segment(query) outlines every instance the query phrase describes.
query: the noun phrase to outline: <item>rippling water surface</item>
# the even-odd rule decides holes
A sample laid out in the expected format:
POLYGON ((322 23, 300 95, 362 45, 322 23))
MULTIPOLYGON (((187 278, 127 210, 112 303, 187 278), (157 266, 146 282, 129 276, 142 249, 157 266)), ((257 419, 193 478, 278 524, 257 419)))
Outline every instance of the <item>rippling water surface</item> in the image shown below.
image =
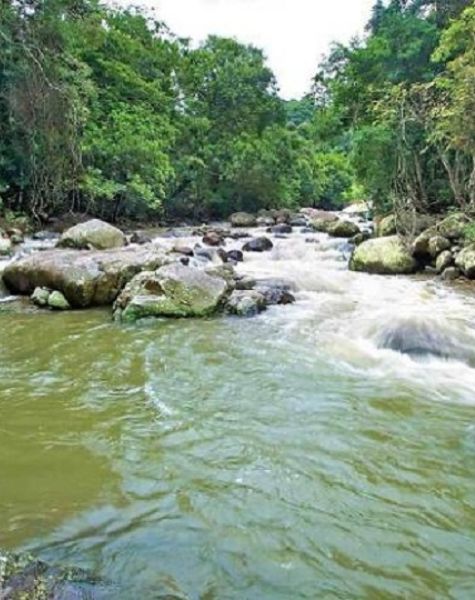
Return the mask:
POLYGON ((273 308, 255 319, 219 318, 206 320, 148 321, 132 327, 112 324, 108 310, 56 313, 0 310, 0 546, 32 550, 47 560, 88 567, 117 585, 113 598, 155 598, 167 593, 198 599, 361 598, 474 598, 475 587, 475 293, 415 278, 387 278, 347 272, 348 247, 317 234, 309 244, 301 234, 277 241, 270 254, 250 256, 239 269, 252 275, 290 278, 297 287, 297 304, 273 308))

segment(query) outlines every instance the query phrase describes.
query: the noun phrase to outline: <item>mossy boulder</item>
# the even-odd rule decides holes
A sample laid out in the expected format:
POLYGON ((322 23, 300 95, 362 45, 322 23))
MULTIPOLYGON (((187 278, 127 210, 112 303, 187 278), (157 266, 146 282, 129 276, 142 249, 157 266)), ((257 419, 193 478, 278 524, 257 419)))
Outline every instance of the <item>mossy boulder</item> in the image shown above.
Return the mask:
POLYGON ((459 240, 464 238, 467 225, 470 223, 470 219, 462 213, 453 213, 437 224, 436 229, 438 234, 450 240, 459 240))
POLYGON ((417 267, 417 263, 401 238, 397 236, 391 236, 367 240, 355 248, 350 261, 350 269, 354 271, 359 271, 377 274, 385 274, 392 275, 413 273, 417 267))
POLYGON ((379 238, 380 237, 394 236, 397 232, 397 222, 396 215, 392 214, 382 218, 377 225, 376 232, 379 238))
POLYGON ((106 222, 97 219, 93 219, 88 221, 74 226, 65 231, 62 235, 58 243, 58 247, 80 249, 97 249, 102 250, 123 247, 126 243, 126 237, 122 231, 106 222))
POLYGON ((239 212, 232 214, 229 218, 230 224, 231 222, 232 227, 254 227, 257 223, 256 216, 252 214, 245 212, 239 212))
POLYGON ((314 215, 311 221, 311 226, 316 232, 320 232, 327 233, 329 226, 339 220, 336 215, 331 213, 327 213, 323 211, 319 211, 318 214, 314 215))
POLYGON ((174 263, 163 267, 153 272, 143 272, 132 279, 120 295, 114 305, 114 315, 116 319, 128 322, 133 322, 144 317, 171 317, 175 318, 198 317, 204 317, 213 314, 219 307, 231 289, 225 279, 208 274, 203 270, 174 263))
POLYGON ((470 279, 475 279, 475 244, 472 244, 462 249, 460 253, 456 256, 455 261, 456 266, 460 269, 465 276, 470 279))
POLYGON ((350 221, 344 220, 337 220, 329 223, 327 228, 327 232, 330 236, 340 238, 351 238, 355 236, 361 232, 359 227, 354 223, 350 221))

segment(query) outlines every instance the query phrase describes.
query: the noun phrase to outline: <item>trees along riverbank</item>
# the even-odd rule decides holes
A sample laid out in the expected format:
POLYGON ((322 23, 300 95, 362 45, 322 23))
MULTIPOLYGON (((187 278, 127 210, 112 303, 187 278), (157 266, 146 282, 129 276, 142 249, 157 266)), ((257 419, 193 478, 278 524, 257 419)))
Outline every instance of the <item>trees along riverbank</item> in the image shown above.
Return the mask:
POLYGON ((11 223, 21 214, 41 224, 73 212, 110 220, 204 219, 227 217, 231 212, 310 205, 335 208, 352 199, 368 198, 380 214, 446 213, 454 209, 470 214, 475 204, 475 111, 472 94, 475 65, 475 9, 468 0, 376 2, 365 36, 345 46, 337 44, 319 67, 312 89, 304 99, 286 102, 279 98, 276 79, 266 64, 262 51, 234 40, 211 37, 197 48, 177 37, 158 19, 134 9, 112 9, 95 0, 4 1, 0 18, 0 193, 3 218, 11 223))

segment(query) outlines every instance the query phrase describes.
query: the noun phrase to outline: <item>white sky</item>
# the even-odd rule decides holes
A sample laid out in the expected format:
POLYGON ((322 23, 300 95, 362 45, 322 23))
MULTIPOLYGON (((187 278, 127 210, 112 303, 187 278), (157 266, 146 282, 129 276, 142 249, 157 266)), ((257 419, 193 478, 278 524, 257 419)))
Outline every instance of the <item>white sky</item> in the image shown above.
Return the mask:
POLYGON ((369 17, 374 0, 139 0, 138 3, 155 8, 157 18, 166 22, 174 33, 182 37, 190 37, 197 43, 212 34, 236 38, 240 41, 256 45, 264 49, 271 67, 277 76, 282 96, 287 98, 300 97, 309 90, 311 81, 322 55, 327 52, 332 41, 346 42, 353 36, 361 33, 369 17))

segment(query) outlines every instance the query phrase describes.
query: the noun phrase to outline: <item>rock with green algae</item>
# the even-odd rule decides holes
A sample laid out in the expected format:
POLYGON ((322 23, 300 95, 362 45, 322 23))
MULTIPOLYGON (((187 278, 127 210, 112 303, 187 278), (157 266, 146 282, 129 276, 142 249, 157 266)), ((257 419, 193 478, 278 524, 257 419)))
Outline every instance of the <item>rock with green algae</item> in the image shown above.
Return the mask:
POLYGON ((256 216, 252 214, 244 212, 239 212, 232 214, 229 218, 230 224, 231 222, 232 227, 252 227, 256 226, 257 222, 256 216))
POLYGON ((175 263, 163 267, 153 272, 143 272, 132 279, 124 289, 114 304, 114 318, 126 322, 133 322, 146 317, 166 317, 179 318, 208 316, 217 311, 231 290, 227 281, 221 277, 208 274, 204 270, 175 263))
POLYGON ((397 222, 396 215, 390 214, 380 220, 377 226, 377 233, 378 237, 386 237, 395 235, 397 232, 397 222))
POLYGON ((68 310, 72 308, 69 303, 61 292, 55 290, 49 295, 47 303, 49 307, 55 310, 68 310))
POLYGON ((106 592, 111 593, 112 589, 84 570, 75 568, 52 566, 27 554, 18 554, 0 551, 0 600, 97 600, 106 598, 106 592))
POLYGON ((355 248, 350 261, 350 269, 354 271, 360 271, 375 274, 383 274, 392 275, 413 273, 417 269, 417 264, 413 257, 401 238, 397 236, 390 236, 367 240, 355 248))
POLYGON ((361 233, 360 228, 354 223, 350 221, 344 220, 339 220, 329 223, 327 227, 326 231, 330 236, 340 238, 351 238, 360 233, 361 233))
POLYGON ((475 243, 462 249, 460 253, 456 256, 455 260, 455 264, 468 279, 475 279, 475 243))

